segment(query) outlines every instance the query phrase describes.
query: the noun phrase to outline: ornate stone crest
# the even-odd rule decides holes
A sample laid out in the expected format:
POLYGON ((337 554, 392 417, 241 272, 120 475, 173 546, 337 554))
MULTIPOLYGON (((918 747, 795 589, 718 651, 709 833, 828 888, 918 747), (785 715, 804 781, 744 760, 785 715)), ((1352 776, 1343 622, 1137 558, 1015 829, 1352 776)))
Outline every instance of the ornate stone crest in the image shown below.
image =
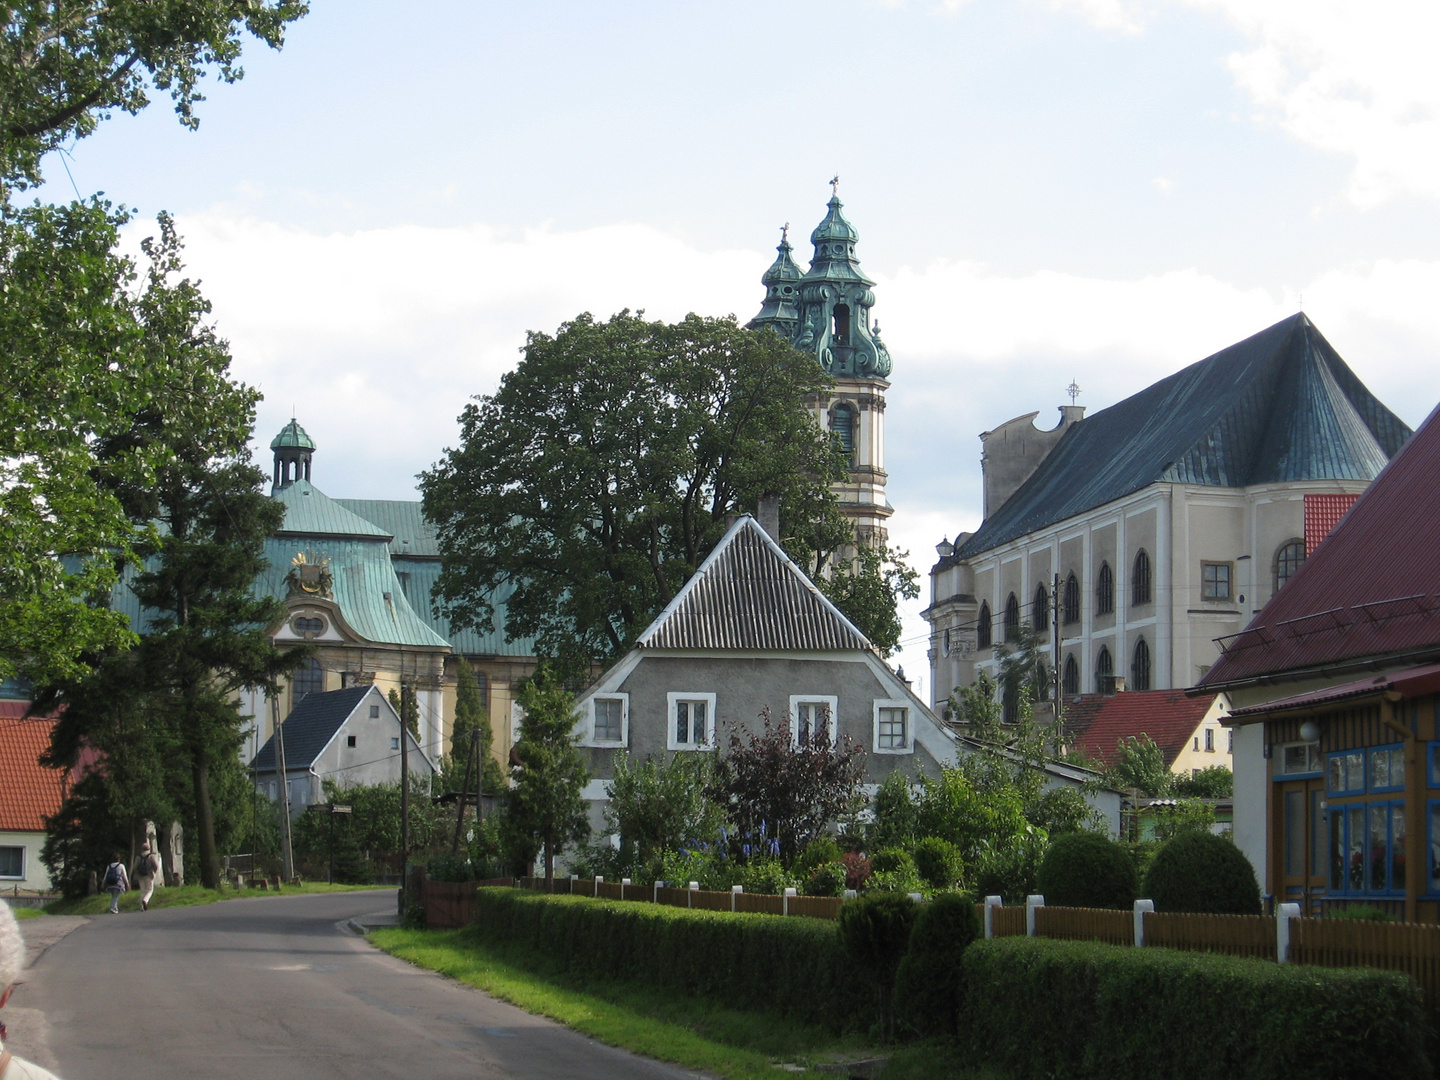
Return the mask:
POLYGON ((325 598, 332 598, 333 578, 328 557, 322 556, 313 562, 309 561, 305 552, 297 552, 291 561, 291 568, 285 579, 289 597, 306 596, 325 598))

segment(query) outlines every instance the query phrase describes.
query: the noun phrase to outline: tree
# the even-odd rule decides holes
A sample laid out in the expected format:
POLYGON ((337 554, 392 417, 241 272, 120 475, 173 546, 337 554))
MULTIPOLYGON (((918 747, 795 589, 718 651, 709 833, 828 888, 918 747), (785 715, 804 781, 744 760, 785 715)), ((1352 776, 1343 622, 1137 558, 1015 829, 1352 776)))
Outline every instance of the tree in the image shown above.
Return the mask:
MULTIPOLYGON (((861 545, 857 550, 854 561, 834 560, 827 573, 822 566, 813 576, 816 585, 865 635, 887 658, 899 647, 902 629, 897 603, 898 598, 913 599, 919 595, 918 573, 904 561, 909 558, 908 553, 881 545, 874 547, 861 545)), ((812 561, 825 554, 811 551, 808 555, 812 561)), ((801 552, 801 565, 808 553, 801 552)))
POLYGON ((1216 765, 1197 770, 1189 777, 1176 777, 1172 784, 1172 790, 1177 796, 1191 798, 1221 799, 1234 797, 1234 776, 1231 770, 1222 765, 1216 765))
POLYGON ((1165 765, 1163 752, 1146 733, 1135 736, 1126 736, 1117 743, 1117 760, 1110 779, 1116 786, 1126 789, 1134 789, 1148 797, 1158 797, 1170 791, 1172 777, 1165 765))
POLYGON ((551 666, 543 661, 517 697, 523 712, 520 737, 513 750, 519 763, 511 772, 515 782, 504 794, 507 825, 515 834, 528 839, 530 852, 543 847, 545 879, 553 879, 555 855, 564 845, 584 841, 591 831, 582 792, 589 776, 573 735, 577 711, 573 695, 563 687, 551 666))
POLYGON ((606 826, 620 837, 620 858, 622 865, 649 866, 664 853, 701 840, 706 841, 719 836, 724 819, 717 806, 707 798, 706 789, 714 772, 709 755, 677 754, 669 760, 634 762, 622 751, 615 752, 613 778, 607 785, 606 826))
POLYGON ((169 91, 182 125, 196 127, 193 105, 204 98, 196 86, 213 65, 222 81, 234 82, 244 74, 238 65, 243 30, 279 49, 286 26, 306 13, 304 0, 171 0, 161 7, 148 0, 58 0, 7 6, 3 48, 0 52, 0 174, 7 182, 37 183, 41 155, 69 141, 92 133, 100 118, 117 109, 135 115, 149 103, 148 89, 169 91))
POLYGON ((999 682, 1002 703, 1009 719, 1014 719, 1022 695, 1032 703, 1048 701, 1053 691, 1052 674, 1040 650, 1046 643, 1045 639, 1027 623, 1023 623, 1009 633, 1006 640, 996 645, 996 655, 999 660, 999 682))
POLYGON ((505 787, 505 778, 499 762, 493 756, 493 730, 482 700, 477 679, 471 666, 463 657, 458 660, 456 670, 456 699, 451 741, 451 754, 452 768, 457 768, 463 776, 471 752, 473 739, 479 739, 483 781, 479 791, 497 793, 505 787))
POLYGON ((690 316, 678 324, 649 321, 627 310, 602 323, 586 313, 562 325, 555 336, 530 332, 520 365, 503 377, 497 393, 479 398, 461 414, 461 445, 420 478, 425 514, 437 527, 443 565, 436 591, 454 624, 491 629, 495 590, 511 587, 504 630, 510 638, 534 636, 540 653, 556 657, 570 674, 592 661, 620 655, 683 585, 724 532, 728 514, 753 510, 762 494, 781 497, 782 531, 805 549, 833 551, 851 539, 829 485, 843 477, 844 459, 810 416, 804 401, 830 382, 817 364, 772 333, 744 331, 732 320, 690 316))
POLYGON ((722 808, 735 829, 730 845, 741 855, 743 845, 757 843, 761 837, 778 841, 782 860, 788 861, 822 834, 827 824, 853 808, 859 799, 859 787, 865 765, 865 749, 844 734, 836 742, 816 737, 803 746, 796 746, 788 723, 775 724, 767 707, 761 714, 762 729, 730 729, 727 746, 719 755, 709 789, 710 797, 722 808))
POLYGON ((388 694, 388 700, 391 706, 400 717, 405 727, 418 743, 420 737, 419 728, 419 712, 418 699, 414 693, 402 694, 400 690, 392 687, 388 694))

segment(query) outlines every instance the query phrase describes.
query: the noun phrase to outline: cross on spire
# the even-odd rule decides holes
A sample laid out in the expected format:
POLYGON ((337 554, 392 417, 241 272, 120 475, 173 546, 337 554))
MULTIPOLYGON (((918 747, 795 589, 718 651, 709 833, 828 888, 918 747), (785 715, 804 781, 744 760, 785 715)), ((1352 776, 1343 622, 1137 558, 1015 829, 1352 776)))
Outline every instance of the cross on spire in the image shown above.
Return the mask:
POLYGON ((1081 392, 1081 389, 1073 378, 1071 384, 1065 389, 1071 398, 1073 405, 1081 392))
POLYGON ((838 198, 838 192, 839 176, 837 173, 830 182, 832 189, 832 196, 838 198))
POLYGON ((789 222, 787 222, 781 227, 782 231, 782 243, 788 242, 788 236, 789 222))

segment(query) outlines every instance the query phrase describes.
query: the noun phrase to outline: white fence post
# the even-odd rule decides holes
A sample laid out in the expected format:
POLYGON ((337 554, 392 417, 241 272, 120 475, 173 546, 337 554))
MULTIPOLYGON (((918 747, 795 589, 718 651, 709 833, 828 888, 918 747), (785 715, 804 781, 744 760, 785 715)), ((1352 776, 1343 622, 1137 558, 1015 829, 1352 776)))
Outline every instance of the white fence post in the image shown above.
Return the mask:
POLYGON ((1148 912, 1153 913, 1155 909, 1153 901, 1148 899, 1137 899, 1134 904, 1134 946, 1139 947, 1144 947, 1144 915, 1148 912))
POLYGON ((1003 906, 1003 899, 998 894, 984 897, 984 937, 988 940, 994 937, 993 917, 995 909, 1003 906))
POLYGON ((1277 906, 1277 963, 1289 963, 1291 947, 1291 920, 1300 917, 1301 912, 1299 903, 1282 903, 1277 906))
POLYGON ((853 889, 845 889, 842 896, 842 900, 854 900, 858 895, 858 891, 853 889))
POLYGON ((732 913, 737 912, 737 896, 743 893, 744 889, 743 885, 733 885, 731 889, 732 899, 731 909, 732 913))
POLYGON ((1034 894, 1026 897, 1026 912, 1027 936, 1036 936, 1036 910, 1045 906, 1045 899, 1043 895, 1034 894))
POLYGON ((919 892, 912 892, 907 894, 910 900, 915 903, 923 903, 923 894, 919 892))
POLYGON ((605 881, 602 875, 596 875, 593 879, 593 897, 598 899, 598 886, 605 881))
POLYGON ((797 895, 797 889, 792 887, 788 887, 783 890, 782 911, 783 915, 788 916, 788 908, 790 898, 797 895))
POLYGON ((687 899, 687 907, 693 908, 693 895, 699 888, 699 884, 695 881, 688 882, 687 899))
POLYGON ((662 883, 658 878, 653 884, 652 902, 658 904, 658 890, 662 883))

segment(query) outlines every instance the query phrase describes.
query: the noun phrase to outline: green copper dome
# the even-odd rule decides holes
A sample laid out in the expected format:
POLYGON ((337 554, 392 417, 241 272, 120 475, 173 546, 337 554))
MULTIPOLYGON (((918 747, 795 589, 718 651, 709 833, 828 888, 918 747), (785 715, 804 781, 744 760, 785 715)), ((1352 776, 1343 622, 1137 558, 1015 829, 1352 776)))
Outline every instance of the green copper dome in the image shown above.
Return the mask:
POLYGON ((858 241, 858 231, 841 213, 843 205, 836 193, 828 203, 827 215, 811 234, 811 243, 818 245, 824 242, 841 242, 853 244, 858 241))
POLYGON ((316 449, 316 445, 306 431, 299 425, 297 419, 292 419, 271 442, 270 447, 273 451, 285 448, 316 449))

